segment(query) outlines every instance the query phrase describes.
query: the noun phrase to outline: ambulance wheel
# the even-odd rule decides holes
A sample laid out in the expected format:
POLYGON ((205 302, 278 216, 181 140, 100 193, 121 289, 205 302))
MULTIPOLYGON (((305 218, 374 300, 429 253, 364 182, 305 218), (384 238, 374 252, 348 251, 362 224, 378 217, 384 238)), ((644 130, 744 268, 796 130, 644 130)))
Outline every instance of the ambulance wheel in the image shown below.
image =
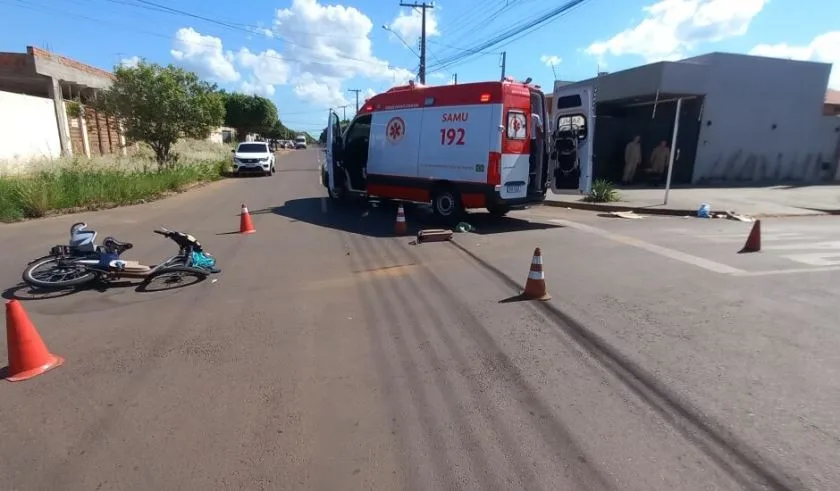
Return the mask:
POLYGON ((461 205, 460 197, 456 191, 445 187, 436 189, 432 197, 432 206, 434 215, 445 222, 453 222, 457 220, 463 212, 462 203, 461 205))
POLYGON ((510 206, 500 205, 498 206, 491 206, 487 208, 488 212, 492 215, 497 217, 501 217, 506 215, 510 210, 510 206))

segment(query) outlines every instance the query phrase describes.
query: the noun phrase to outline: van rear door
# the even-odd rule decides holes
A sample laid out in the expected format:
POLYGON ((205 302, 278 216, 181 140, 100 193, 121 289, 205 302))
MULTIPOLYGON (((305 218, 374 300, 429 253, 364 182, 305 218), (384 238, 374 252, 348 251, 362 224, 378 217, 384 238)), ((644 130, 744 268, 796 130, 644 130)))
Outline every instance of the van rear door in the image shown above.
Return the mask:
POLYGON ((553 99, 554 108, 552 126, 553 145, 549 167, 552 192, 577 188, 581 193, 589 193, 591 189, 594 148, 595 111, 594 106, 594 93, 592 87, 565 88, 555 88, 553 99))

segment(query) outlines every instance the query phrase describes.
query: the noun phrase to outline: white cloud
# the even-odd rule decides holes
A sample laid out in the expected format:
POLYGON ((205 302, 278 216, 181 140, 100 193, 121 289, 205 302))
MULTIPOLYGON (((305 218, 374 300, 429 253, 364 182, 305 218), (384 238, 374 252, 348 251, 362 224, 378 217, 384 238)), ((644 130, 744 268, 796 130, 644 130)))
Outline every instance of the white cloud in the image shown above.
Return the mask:
POLYGON ((367 88, 363 93, 363 100, 365 100, 369 99, 378 93, 374 89, 370 88, 367 88))
POLYGON ((646 16, 640 23, 617 34, 608 40, 596 42, 587 47, 585 52, 601 59, 608 54, 616 56, 631 55, 641 56, 648 62, 678 59, 684 57, 687 51, 702 43, 715 42, 745 34, 753 18, 762 11, 768 0, 740 0, 736 2, 731 0, 662 0, 657 3, 643 8, 646 16))
POLYGON ((241 67, 251 71, 250 78, 242 83, 243 92, 266 96, 274 95, 276 85, 283 85, 289 82, 291 68, 280 53, 272 49, 256 54, 243 47, 236 55, 236 62, 241 67))
MULTIPOLYGON (((389 25, 389 29, 398 34, 410 46, 415 47, 417 44, 422 32, 422 15, 420 10, 416 9, 410 9, 406 15, 406 10, 401 10, 389 25)), ((431 37, 440 36, 440 32, 438 28, 438 22, 433 9, 428 9, 426 15, 426 37, 431 37)))
POLYGON ((285 42, 284 55, 291 65, 295 75, 291 81, 295 88, 295 93, 315 104, 330 105, 342 105, 348 103, 341 86, 345 80, 355 77, 363 77, 391 82, 403 83, 412 78, 413 74, 404 69, 391 67, 387 61, 373 56, 370 34, 373 28, 371 20, 356 8, 339 5, 322 5, 316 0, 294 0, 289 8, 277 10, 274 27, 274 34, 285 42))
POLYGON ((553 55, 542 55, 539 60, 548 67, 552 67, 561 63, 562 59, 557 56, 553 55))
POLYGON ((130 56, 132 57, 120 59, 120 66, 130 68, 138 67, 137 66, 142 59, 138 56, 130 56))
POLYGON ((807 45, 801 46, 789 45, 784 43, 772 45, 768 44, 759 44, 749 52, 753 55, 795 59, 796 60, 825 62, 833 64, 829 85, 832 89, 840 89, 840 31, 832 31, 817 36, 807 45))
POLYGON ((240 75, 233 64, 234 55, 230 52, 225 52, 220 38, 207 35, 202 35, 190 27, 178 29, 175 36, 174 47, 169 53, 186 68, 194 71, 202 77, 218 82, 227 83, 234 82, 240 79, 240 75))
POLYGON ((313 74, 306 72, 296 79, 294 87, 294 93, 301 99, 319 105, 326 105, 332 107, 342 106, 350 104, 341 88, 342 79, 333 77, 322 77, 316 78, 313 74))
POLYGON ((356 77, 402 85, 415 76, 406 69, 391 66, 387 61, 374 56, 370 36, 373 26, 371 20, 356 8, 339 5, 324 5, 315 0, 293 0, 290 7, 277 10, 270 32, 252 31, 274 39, 283 46, 282 53, 271 49, 261 52, 255 52, 243 47, 237 52, 224 49, 221 39, 208 35, 203 35, 191 28, 178 29, 171 54, 178 63, 205 78, 222 83, 239 82, 239 88, 243 92, 269 96, 274 94, 278 86, 289 85, 298 97, 315 105, 330 106, 347 104, 346 91, 343 85, 346 80, 356 77))

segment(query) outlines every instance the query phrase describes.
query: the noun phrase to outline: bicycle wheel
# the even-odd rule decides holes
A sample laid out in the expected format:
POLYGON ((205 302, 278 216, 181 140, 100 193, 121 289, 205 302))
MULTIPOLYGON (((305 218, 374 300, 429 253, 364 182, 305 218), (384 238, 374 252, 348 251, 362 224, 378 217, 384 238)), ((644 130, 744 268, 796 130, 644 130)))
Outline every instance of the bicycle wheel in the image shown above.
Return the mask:
POLYGON ((181 265, 168 267, 147 277, 141 286, 139 290, 147 292, 171 290, 200 283, 206 279, 209 273, 201 269, 181 265), (190 276, 195 280, 189 281, 190 276))
POLYGON ((25 283, 31 286, 47 289, 56 289, 74 287, 93 281, 96 277, 96 273, 71 263, 67 265, 62 265, 58 258, 54 256, 49 256, 35 261, 26 268, 22 274, 22 278, 25 283))

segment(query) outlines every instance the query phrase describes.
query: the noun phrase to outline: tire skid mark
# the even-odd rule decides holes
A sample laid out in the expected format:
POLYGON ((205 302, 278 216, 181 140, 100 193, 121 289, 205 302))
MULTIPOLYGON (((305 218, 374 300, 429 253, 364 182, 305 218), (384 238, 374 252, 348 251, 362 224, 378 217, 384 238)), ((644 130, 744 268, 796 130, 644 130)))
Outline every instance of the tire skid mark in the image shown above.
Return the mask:
MULTIPOLYGON (((649 372, 623 354, 601 337, 570 316, 548 302, 530 303, 532 308, 548 315, 559 329, 571 338, 643 401, 658 413, 673 427, 741 485, 747 489, 784 491, 806 489, 805 485, 798 478, 776 470, 774 464, 721 424, 703 413, 670 389, 649 372)), ((462 252, 479 266, 491 273, 516 294, 521 293, 521 286, 503 272, 463 246, 452 240, 451 246, 462 252)), ((560 332, 554 333, 563 342, 560 332)))
MULTIPOLYGON (((389 324, 388 335, 393 341, 399 355, 404 375, 407 381, 405 387, 412 402, 416 420, 420 424, 423 438, 427 446, 427 455, 430 459, 438 486, 435 488, 457 489, 459 481, 454 473, 442 435, 445 429, 431 409, 430 398, 424 386, 418 364, 412 357, 401 328, 402 323, 393 306, 392 297, 401 302, 405 300, 394 293, 383 288, 379 282, 370 282, 368 293, 372 293, 371 302, 381 307, 384 319, 389 324)), ((376 254, 363 239, 353 237, 348 240, 355 246, 354 250, 360 254, 369 267, 376 267, 376 254)), ((411 489, 421 484, 422 478, 408 484, 411 489)), ((416 473, 422 477, 422 471, 416 468, 416 473)), ((419 458, 411 463, 418 466, 419 458)), ((412 323, 417 319, 410 319, 412 323)))
MULTIPOLYGON (((455 393, 444 370, 434 370, 435 384, 454 424, 460 446, 470 462, 472 473, 480 485, 479 489, 485 490, 498 489, 502 490, 506 488, 497 484, 502 480, 488 466, 489 459, 485 450, 456 402, 463 397, 455 393)), ((434 367, 443 367, 444 364, 431 342, 425 341, 430 338, 430 334, 419 319, 421 315, 428 316, 432 320, 428 324, 434 325, 439 335, 444 321, 430 303, 422 294, 423 289, 411 275, 397 278, 388 278, 392 291, 402 299, 413 298, 422 303, 422 313, 412 306, 412 302, 404 300, 402 304, 406 315, 410 320, 415 342, 419 344, 426 342, 428 362, 434 367)), ((394 243, 387 240, 380 249, 390 259, 397 264, 400 260, 390 246, 394 243)), ((470 368, 459 351, 456 359, 465 370, 470 368)), ((451 337, 440 336, 442 340, 451 347, 448 351, 455 351, 451 337)), ((540 487, 530 486, 526 489, 537 491, 540 487)), ((491 409, 492 405, 486 404, 482 409, 491 409)))
MULTIPOLYGON (((472 337, 482 350, 490 356, 500 373, 507 378, 510 385, 517 388, 523 397, 513 397, 526 412, 532 410, 535 414, 543 416, 538 424, 548 426, 549 431, 538 431, 547 445, 557 451, 557 459, 570 465, 574 478, 586 488, 602 490, 614 489, 614 485, 591 463, 596 459, 585 458, 585 464, 581 462, 580 457, 586 457, 568 428, 554 416, 553 410, 542 399, 538 393, 528 382, 514 362, 506 354, 476 316, 466 308, 457 293, 447 289, 443 281, 432 272, 411 249, 401 244, 403 252, 417 262, 425 275, 438 291, 446 291, 449 295, 438 295, 447 309, 455 315, 461 325, 471 333, 472 337)), ((503 432, 504 425, 494 420, 494 427, 503 432)), ((452 346, 451 337, 447 334, 447 344, 452 346)), ((516 442, 509 433, 505 439, 516 442)))
MULTIPOLYGON (((388 359, 380 334, 375 326, 371 325, 366 329, 372 349, 372 356, 381 391, 383 401, 387 406, 388 414, 391 419, 390 425, 392 430, 392 435, 396 436, 399 446, 400 459, 402 474, 402 489, 410 489, 412 483, 419 483, 419 475, 409 456, 409 444, 406 431, 399 430, 396 419, 409 412, 401 410, 400 398, 396 397, 399 391, 391 374, 398 370, 388 359)), ((350 255, 348 260, 351 265, 350 271, 370 266, 364 259, 359 247, 351 242, 352 235, 342 232, 337 232, 342 246, 349 252, 351 248, 356 254, 350 255)), ((369 285, 361 285, 358 294, 364 312, 374 319, 380 318, 381 307, 378 307, 375 297, 369 285)))

